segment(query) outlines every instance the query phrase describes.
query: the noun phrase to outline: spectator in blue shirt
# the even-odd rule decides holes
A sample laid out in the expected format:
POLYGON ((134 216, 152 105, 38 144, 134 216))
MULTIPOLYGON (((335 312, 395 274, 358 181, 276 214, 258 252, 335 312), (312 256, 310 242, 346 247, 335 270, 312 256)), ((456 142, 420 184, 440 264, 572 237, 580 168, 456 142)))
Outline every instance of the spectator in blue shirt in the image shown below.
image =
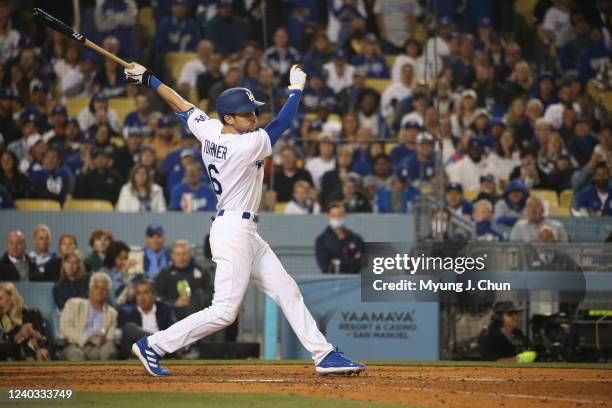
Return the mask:
POLYGON ((326 85, 325 76, 322 71, 317 70, 309 71, 309 78, 308 83, 303 92, 302 97, 302 105, 306 111, 309 113, 317 111, 320 107, 327 109, 328 112, 337 112, 336 102, 336 98, 332 90, 326 85))
POLYGON ((201 167, 198 163, 192 163, 187 166, 185 170, 185 180, 181 183, 175 186, 171 193, 170 209, 173 210, 186 212, 205 211, 213 211, 216 207, 216 197, 213 191, 207 186, 202 183, 200 177, 202 172, 201 167))
POLYGON ((612 49, 606 47, 604 36, 600 27, 595 26, 590 29, 590 42, 581 52, 578 57, 578 69, 581 81, 585 84, 591 79, 595 78, 600 69, 608 62, 612 56, 612 49))
POLYGON ((398 170, 400 177, 405 180, 411 182, 425 182, 430 181, 435 174, 434 139, 433 135, 427 132, 421 132, 416 139, 416 154, 408 156, 404 161, 400 163, 398 170))
POLYGON ((609 170, 605 162, 599 162, 594 167, 591 180, 592 184, 581 191, 576 198, 572 210, 573 215, 578 216, 608 216, 612 215, 612 189, 608 186, 609 176, 609 170))
POLYGON ((581 167, 587 164, 591 157, 596 145, 598 144, 598 140, 592 135, 590 127, 590 121, 584 117, 579 117, 574 126, 573 136, 567 141, 567 145, 569 152, 578 162, 581 167))
POLYGON ((306 72, 310 71, 319 70, 319 71, 323 70, 323 65, 330 61, 334 54, 330 42, 325 33, 320 32, 316 35, 310 50, 304 54, 303 62, 306 72))
POLYGON ((473 219, 474 219, 476 230, 476 240, 481 241, 504 241, 505 239, 503 233, 494 228, 491 221, 493 213, 493 206, 489 200, 481 199, 474 203, 473 219))
POLYGON ((420 191, 418 188, 408 185, 401 177, 395 176, 391 178, 390 187, 386 186, 382 186, 378 187, 374 200, 374 210, 378 213, 410 213, 415 200, 420 196, 420 191))
POLYGON ((578 57, 581 52, 589 43, 589 33, 590 25, 585 15, 579 12, 574 12, 571 16, 572 29, 574 36, 574 38, 558 50, 558 58, 562 71, 577 70, 578 57))
POLYGON ((60 160, 59 153, 56 149, 50 148, 44 153, 42 161, 42 169, 30 173, 29 177, 31 184, 32 191, 31 198, 41 198, 55 200, 63 204, 70 187, 72 176, 68 170, 64 167, 60 167, 60 160))
POLYGON ((202 27, 203 36, 211 41, 214 45, 215 51, 225 56, 239 52, 247 40, 247 28, 245 22, 240 18, 234 15, 233 4, 233 0, 217 0, 217 14, 202 27))
POLYGON ((351 62, 352 66, 364 68, 367 78, 379 78, 386 79, 390 78, 390 71, 387 63, 384 57, 381 53, 378 47, 378 42, 375 35, 370 33, 364 36, 363 43, 362 52, 354 56, 351 62))
POLYGON ((470 219, 472 215, 473 211, 473 207, 472 203, 465 199, 463 195, 463 186, 459 183, 449 183, 446 188, 445 195, 445 203, 450 212, 456 215, 464 217, 470 219))
POLYGON ((158 224, 151 224, 146 228, 145 235, 145 239, 146 245, 144 250, 143 265, 144 272, 147 279, 153 280, 161 270, 169 266, 171 262, 170 253, 164 246, 165 242, 165 235, 163 227, 158 224))
POLYGON ((128 113, 125 117, 123 125, 123 136, 127 139, 129 130, 135 128, 139 128, 143 136, 146 137, 152 136, 152 131, 148 123, 151 112, 149 98, 146 94, 138 94, 134 99, 135 110, 128 113))
POLYGON ((10 195, 7 189, 1 184, 0 185, 0 209, 14 209, 15 207, 13 200, 10 195))
MULTIPOLYGON (((182 182, 185 174, 185 170, 188 165, 194 163, 198 163, 203 164, 200 154, 191 148, 184 148, 182 149, 178 149, 170 153, 166 158, 162 164, 161 170, 167 177, 167 190, 172 191, 174 187, 182 182)), ((205 174, 201 174, 201 183, 205 184, 209 184, 208 178, 205 174)))
POLYGON ((157 34, 155 40, 155 51, 162 54, 169 52, 183 52, 187 51, 194 52, 199 35, 198 29, 195 21, 187 16, 188 7, 186 0, 174 0, 171 9, 172 16, 168 16, 161 21, 157 29, 157 34))
POLYGON ((124 58, 132 57, 136 55, 134 44, 134 37, 133 28, 136 22, 138 10, 135 0, 103 0, 101 1, 96 1, 96 5, 94 15, 95 24, 101 38, 100 39, 110 36, 116 37, 119 41, 120 46, 119 55, 124 58))
POLYGON ((404 143, 393 148, 390 154, 392 165, 397 171, 400 167, 401 163, 408 159, 416 154, 415 148, 415 144, 417 136, 421 130, 421 126, 415 121, 407 121, 404 125, 403 129, 400 133, 400 138, 404 143))
POLYGON ((273 38, 274 45, 266 50, 264 57, 266 63, 274 72, 279 77, 288 73, 292 65, 300 62, 300 56, 297 50, 290 46, 289 45, 289 37, 285 28, 279 27, 276 31, 273 38))

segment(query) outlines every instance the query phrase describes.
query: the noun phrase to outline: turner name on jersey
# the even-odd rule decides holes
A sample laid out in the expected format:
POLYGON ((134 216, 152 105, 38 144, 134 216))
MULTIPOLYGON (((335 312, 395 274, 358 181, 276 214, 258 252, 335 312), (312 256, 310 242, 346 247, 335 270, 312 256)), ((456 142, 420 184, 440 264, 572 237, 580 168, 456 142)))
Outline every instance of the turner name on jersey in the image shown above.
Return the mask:
POLYGON ((223 125, 218 119, 211 119, 203 112, 196 108, 188 117, 187 126, 202 144, 202 155, 206 171, 210 179, 213 189, 217 196, 217 209, 257 212, 260 202, 262 193, 264 172, 263 159, 271 155, 272 148, 269 136, 264 129, 259 129, 253 132, 238 134, 225 134, 221 133, 223 125))

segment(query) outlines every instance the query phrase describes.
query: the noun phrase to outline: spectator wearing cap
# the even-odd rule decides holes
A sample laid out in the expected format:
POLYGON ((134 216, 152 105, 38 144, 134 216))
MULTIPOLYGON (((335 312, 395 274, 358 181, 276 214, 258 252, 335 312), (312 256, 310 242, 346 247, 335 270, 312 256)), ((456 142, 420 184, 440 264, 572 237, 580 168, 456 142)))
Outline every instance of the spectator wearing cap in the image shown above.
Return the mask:
POLYGON ((435 175, 435 166, 434 145, 435 141, 433 135, 427 132, 420 132, 416 139, 416 154, 409 156, 400 163, 396 170, 400 178, 410 183, 429 182, 435 175))
POLYGON ((500 197, 497 192, 497 187, 495 178, 493 174, 485 174, 480 177, 480 187, 479 192, 477 196, 474 200, 474 202, 481 200, 488 200, 494 206, 500 197))
POLYGON ((248 38, 248 33, 247 26, 243 19, 235 14, 232 0, 217 0, 217 11, 215 16, 202 26, 202 30, 203 36, 211 41, 215 46, 217 52, 226 57, 239 52, 248 38))
POLYGON ((98 125, 107 124, 117 133, 120 129, 117 113, 108 107, 108 99, 103 93, 98 93, 92 97, 88 107, 84 108, 78 115, 79 126, 82 131, 87 131, 94 126, 98 125))
POLYGON ((52 128, 50 129, 42 135, 45 142, 48 143, 51 139, 55 138, 54 142, 61 143, 65 138, 66 127, 68 120, 68 116, 66 108, 62 105, 55 105, 51 110, 49 117, 49 122, 52 128))
POLYGON ((325 133, 321 133, 318 138, 318 142, 316 146, 315 156, 306 158, 305 166, 304 167, 311 175, 313 181, 314 187, 320 190, 321 189, 322 179, 324 174, 329 171, 333 171, 336 166, 335 153, 335 146, 330 136, 325 133))
POLYGON ((39 124, 41 120, 40 115, 36 112, 32 110, 25 110, 20 114, 21 130, 21 137, 7 145, 7 150, 13 152, 19 161, 25 158, 28 150, 27 139, 34 135, 39 135, 38 131, 39 129, 39 124))
POLYGON ((417 0, 377 0, 374 4, 373 12, 376 17, 377 25, 385 52, 392 53, 397 53, 412 34, 418 19, 423 15, 423 11, 417 0))
POLYGON ((490 46, 491 40, 491 35, 493 32, 493 22, 491 18, 487 17, 483 17, 478 20, 476 30, 477 37, 476 39, 475 48, 479 50, 488 50, 490 46))
POLYGON ((452 137, 457 140, 461 138, 466 130, 468 129, 474 118, 475 113, 477 109, 477 93, 472 89, 466 89, 461 94, 457 111, 451 115, 452 137))
POLYGON ((112 168, 112 163, 113 149, 109 146, 104 147, 96 146, 91 150, 91 154, 93 165, 93 169, 86 173, 81 174, 77 179, 75 191, 75 198, 82 199, 93 199, 109 201, 114 205, 117 201, 122 184, 121 176, 112 168))
POLYGON ((553 190, 560 194, 565 190, 572 188, 571 180, 576 168, 574 164, 572 156, 566 152, 562 151, 555 156, 553 168, 546 176, 544 185, 548 189, 553 190))
POLYGON ((157 299, 154 283, 149 280, 139 280, 135 285, 135 303, 130 303, 122 305, 118 311, 118 326, 121 330, 121 355, 126 358, 129 358, 131 354, 131 346, 141 337, 150 335, 158 331, 166 329, 176 322, 176 316, 171 305, 165 301, 157 299))
POLYGON ((470 124, 469 128, 473 133, 473 135, 480 138, 483 142, 485 147, 489 150, 493 148, 497 141, 498 140, 494 139, 490 133, 489 120, 490 122, 491 117, 489 113, 486 109, 478 108, 474 113, 473 119, 471 124, 470 124))
POLYGON ((506 359, 512 362, 516 361, 516 356, 520 353, 526 350, 529 346, 529 340, 519 328, 520 314, 522 310, 514 306, 512 302, 506 301, 496 303, 493 307, 493 315, 484 335, 480 340, 480 344, 482 352, 482 357, 487 360, 496 361, 506 359))
POLYGON ((415 81, 414 64, 406 63, 402 68, 401 73, 400 81, 394 81, 383 91, 381 99, 381 114, 386 118, 390 118, 395 117, 395 109, 398 102, 411 96, 415 81))
POLYGON ((129 131, 135 128, 139 128, 144 135, 148 137, 151 133, 151 129, 148 124, 149 115, 151 113, 149 97, 145 94, 138 94, 134 99, 135 110, 128 113, 125 117, 123 125, 123 135, 126 139, 129 135, 129 131))
POLYGON ((146 228, 145 235, 145 248, 143 252, 143 267, 146 278, 149 279, 154 280, 159 272, 163 269, 169 266, 171 262, 170 253, 165 247, 165 232, 163 228, 160 224, 151 224, 146 228))
POLYGON ((517 146, 523 148, 533 144, 536 139, 535 130, 537 121, 542 118, 544 106, 539 99, 532 98, 527 103, 525 109, 525 116, 523 119, 513 126, 517 146))
POLYGON ((27 143, 27 150, 26 155, 19 164, 19 171, 25 174, 29 174, 32 172, 40 170, 41 166, 42 158, 47 149, 47 145, 39 134, 33 134, 28 138, 27 143))
POLYGON ((474 63, 474 37, 469 34, 464 34, 460 40, 459 52, 458 56, 450 58, 449 66, 452 72, 452 82, 453 88, 460 87, 468 88, 472 84, 475 78, 474 63))
POLYGON ((264 56, 264 61, 274 72, 276 76, 280 77, 288 73, 291 66, 299 62, 301 58, 297 50, 290 46, 289 45, 289 37, 287 31, 283 26, 276 29, 273 38, 273 45, 266 50, 264 56))
POLYGON ((15 200, 24 198, 29 195, 30 186, 27 177, 19 171, 19 164, 16 155, 9 150, 0 152, 0 184, 5 187, 11 198, 15 200))
POLYGON ((168 52, 194 52, 199 35, 197 24, 188 14, 188 5, 186 0, 174 0, 170 8, 171 15, 163 17, 157 28, 154 41, 155 49, 163 55, 168 52))
POLYGON ((457 183, 450 183, 446 186, 445 193, 445 204, 451 213, 456 215, 465 217, 469 219, 472 215, 473 211, 473 207, 472 203, 465 199, 463 195, 463 188, 461 184, 457 183))
POLYGON ((294 183, 300 180, 307 181, 312 187, 313 183, 311 174, 306 169, 297 167, 297 154, 295 150, 292 146, 285 146, 281 151, 281 166, 275 171, 272 189, 277 192, 277 201, 282 203, 290 201, 294 183))
POLYGON ((396 123, 398 118, 402 118, 399 122, 401 128, 409 121, 415 122, 422 127, 424 126, 424 116, 429 104, 427 96, 422 89, 415 88, 415 89, 410 98, 405 98, 397 103, 395 108, 396 114, 396 123))
POLYGON ((302 95, 303 102, 302 105, 306 113, 312 113, 324 107, 329 112, 337 112, 336 102, 336 98, 333 91, 328 87, 326 86, 324 74, 318 70, 309 71, 308 85, 304 89, 302 95))
MULTIPOLYGON (((377 185, 374 193, 373 204, 373 211, 376 213, 410 213, 415 200, 420 196, 420 190, 417 188, 408 184, 406 180, 399 176, 395 175, 389 178, 387 185, 377 185)), ((364 182, 367 191, 369 181, 367 178, 364 182)))
POLYGON ((181 143, 180 138, 175 128, 175 121, 168 117, 163 117, 158 120, 158 127, 152 140, 146 142, 155 150, 156 160, 161 162, 170 152, 180 147, 181 143))
POLYGON ((49 87, 39 79, 35 78, 30 82, 29 89, 30 93, 29 98, 30 105, 28 106, 27 110, 35 112, 39 115, 39 129, 41 133, 45 132, 49 129, 48 120, 48 114, 50 110, 49 95, 49 87))
POLYGON ((16 109, 16 101, 17 99, 13 92, 10 88, 2 88, 0 91, 0 133, 3 137, 5 146, 7 146, 14 141, 19 139, 21 135, 15 124, 13 116, 16 109))
POLYGON ((136 55, 136 51, 134 43, 134 28, 136 21, 138 12, 137 3, 133 0, 121 0, 117 1, 107 0, 96 1, 94 13, 94 20, 96 28, 102 37, 112 36, 118 39, 120 46, 118 55, 127 59, 136 55))
POLYGON ((403 126, 398 136, 399 140, 403 143, 393 148, 390 154, 392 165, 397 170, 401 164, 416 154, 416 140, 421 130, 421 126, 415 121, 407 121, 403 126))
POLYGON ((170 210, 187 212, 206 211, 214 211, 216 207, 216 196, 210 187, 203 183, 201 177, 203 167, 197 162, 187 164, 185 170, 184 181, 176 185, 171 191, 170 210))
POLYGON ((545 217, 545 209, 542 200, 534 196, 527 198, 525 211, 527 216, 519 220, 515 223, 510 234, 510 241, 534 242, 538 240, 538 233, 543 227, 550 228, 559 242, 568 242, 568 235, 562 223, 545 217))
POLYGON ((502 197, 496 204, 494 210, 495 222, 500 225, 511 227, 514 226, 517 220, 525 216, 525 210, 527 198, 529 197, 529 193, 524 184, 521 180, 512 180, 506 187, 502 197))
POLYGON ((564 114, 565 110, 569 109, 574 110, 577 114, 581 115, 581 108, 577 101, 575 101, 575 97, 570 81, 564 81, 560 86, 558 92, 558 102, 549 106, 546 110, 543 118, 551 125, 553 129, 559 129, 562 127, 564 114))
POLYGON ((25 238, 22 232, 18 230, 11 230, 6 237, 5 252, 0 261, 0 281, 11 281, 16 282, 34 281, 41 276, 38 271, 34 262, 29 257, 26 252, 27 248, 25 238))
MULTIPOLYGON (((170 191, 183 180, 185 169, 191 163, 202 163, 201 157, 195 149, 188 147, 184 148, 178 149, 167 155, 160 168, 167 176, 167 181, 166 188, 170 191)), ((209 184, 208 176, 204 173, 201 178, 204 184, 209 184)))
POLYGON ((360 273, 364 261, 362 255, 364 248, 363 238, 346 227, 346 211, 343 204, 339 202, 332 202, 329 206, 327 216, 329 224, 327 228, 316 238, 315 245, 316 256, 319 267, 323 273, 360 273))
POLYGON ((31 193, 29 197, 54 200, 63 203, 67 197, 71 192, 74 181, 72 175, 66 167, 62 166, 60 154, 56 149, 51 148, 46 150, 42 158, 40 170, 31 170, 28 175, 31 185, 31 193))
POLYGON ((497 145, 494 150, 489 156, 489 160, 492 168, 492 173, 498 180, 507 179, 515 168, 521 164, 520 159, 520 153, 515 140, 514 132, 510 129, 505 129, 501 134, 498 140, 497 145))
POLYGON ((129 182, 124 185, 121 189, 117 203, 116 210, 123 212, 166 212, 166 205, 162 187, 153 182, 147 168, 141 164, 137 164, 131 169, 129 182))
POLYGON ((452 183, 458 183, 468 190, 477 190, 479 187, 480 175, 491 173, 493 169, 488 159, 485 155, 483 141, 478 137, 472 137, 468 140, 467 147, 467 154, 457 161, 448 165, 446 169, 449 179, 452 183))
POLYGON ((390 71, 386 61, 379 48, 378 41, 375 35, 370 33, 365 35, 362 40, 362 48, 361 52, 354 56, 351 61, 351 65, 365 70, 366 77, 371 78, 375 78, 386 79, 390 78, 390 71))
POLYGON ((293 186, 293 193, 291 199, 287 204, 284 211, 285 214, 303 215, 312 214, 320 214, 320 204, 313 200, 311 192, 312 188, 308 182, 303 180, 298 180, 293 186))
POLYGON ((58 255, 50 249, 52 237, 51 230, 46 224, 39 224, 33 229, 32 238, 33 249, 28 253, 28 257, 33 260, 38 270, 39 280, 46 281, 53 281, 53 280, 48 270, 50 264, 58 255))
POLYGON ((586 187, 579 192, 576 197, 572 206, 572 214, 575 216, 586 216, 595 217, 612 215, 612 190, 609 185, 610 171, 605 162, 599 162, 593 166, 591 181, 591 185, 586 187))
POLYGON ((322 69, 325 72, 327 80, 326 82, 328 87, 337 95, 347 88, 352 87, 355 70, 355 67, 347 63, 347 56, 345 51, 339 48, 333 55, 330 62, 323 64, 322 69))
POLYGON ((483 199, 475 202, 473 206, 474 210, 472 216, 475 223, 476 241, 504 241, 505 237, 503 233, 499 231, 492 226, 493 206, 489 200, 483 199))
POLYGON ((598 140, 592 134, 589 120, 585 117, 580 117, 575 123, 572 136, 567 141, 567 147, 569 152, 577 161, 581 167, 587 164, 591 157, 595 148, 598 144, 598 140))

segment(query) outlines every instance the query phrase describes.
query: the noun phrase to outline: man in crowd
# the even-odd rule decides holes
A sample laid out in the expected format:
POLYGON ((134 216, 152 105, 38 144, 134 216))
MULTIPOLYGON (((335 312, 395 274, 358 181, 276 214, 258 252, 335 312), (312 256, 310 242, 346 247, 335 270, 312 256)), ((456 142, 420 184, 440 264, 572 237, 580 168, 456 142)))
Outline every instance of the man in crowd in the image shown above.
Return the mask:
POLYGON ((38 280, 37 277, 41 277, 35 264, 28 256, 26 252, 26 245, 25 238, 22 232, 18 230, 13 230, 8 233, 6 239, 6 251, 0 261, 0 281, 25 281, 38 280))
POLYGON ((122 186, 121 176, 111 168, 112 162, 113 148, 110 146, 96 146, 92 148, 91 153, 94 168, 89 172, 82 174, 78 177, 75 192, 75 198, 82 199, 90 199, 105 200, 115 204, 122 186))
POLYGON ((201 177, 202 171, 199 162, 188 163, 185 169, 184 181, 176 185, 172 190, 169 209, 177 211, 189 212, 206 211, 213 211, 216 207, 216 196, 208 185, 203 184, 201 177))
POLYGON ((362 256, 364 249, 364 242, 361 236, 345 227, 346 213, 344 205, 339 202, 332 202, 329 206, 327 214, 329 224, 322 234, 317 237, 315 244, 317 262, 320 268, 323 273, 360 273, 364 260, 362 256))
POLYGON ((162 226, 158 224, 151 224, 146 228, 145 235, 145 239, 146 243, 143 260, 143 269, 147 278, 153 280, 161 270, 169 266, 170 264, 170 253, 164 246, 165 241, 164 230, 162 226))
POLYGON ((126 303, 120 307, 118 317, 118 324, 122 332, 120 349, 122 357, 129 358, 130 354, 131 345, 142 337, 166 329, 177 321, 172 306, 167 302, 160 300, 156 300, 156 294, 154 286, 152 282, 148 280, 140 280, 135 285, 135 294, 136 304, 131 303, 126 303))
POLYGON ((581 191, 576 198, 575 203, 572 209, 572 213, 577 216, 589 216, 593 217, 608 216, 612 215, 612 190, 609 185, 609 170, 606 162, 600 162, 594 166, 591 179, 592 185, 585 188, 581 191))
POLYGON ((313 183, 310 173, 306 170, 301 168, 297 168, 297 155, 294 148, 291 146, 285 146, 281 152, 282 163, 280 168, 275 172, 274 177, 273 188, 277 194, 277 202, 288 202, 291 198, 294 183, 299 180, 306 180, 311 186, 313 183))
POLYGON ((478 190, 480 182, 480 176, 491 173, 493 169, 490 164, 485 155, 484 144, 480 137, 473 136, 469 139, 467 149, 467 154, 457 161, 448 165, 446 170, 449 177, 450 182, 455 183, 460 183, 465 189, 470 191, 474 190, 478 190))
POLYGON ((213 289, 213 273, 199 265, 195 261, 189 241, 179 240, 172 245, 171 254, 172 264, 158 273, 154 281, 157 294, 162 299, 169 302, 173 305, 176 316, 180 320, 210 305, 212 301, 213 289))
POLYGON ((563 242, 568 242, 568 236, 563 224, 558 221, 547 218, 544 214, 544 207, 541 199, 531 195, 527 200, 525 209, 526 213, 526 217, 517 221, 510 234, 510 240, 515 241, 532 242, 536 241, 540 229, 545 226, 554 231, 558 241, 563 242))
POLYGON ((70 361, 97 360, 111 360, 116 358, 117 350, 114 342, 115 330, 117 326, 117 313, 107 302, 108 295, 112 285, 109 276, 103 272, 96 272, 91 277, 89 283, 89 299, 73 298, 67 301, 60 315, 60 337, 64 338, 68 343, 62 352, 64 358, 70 361))

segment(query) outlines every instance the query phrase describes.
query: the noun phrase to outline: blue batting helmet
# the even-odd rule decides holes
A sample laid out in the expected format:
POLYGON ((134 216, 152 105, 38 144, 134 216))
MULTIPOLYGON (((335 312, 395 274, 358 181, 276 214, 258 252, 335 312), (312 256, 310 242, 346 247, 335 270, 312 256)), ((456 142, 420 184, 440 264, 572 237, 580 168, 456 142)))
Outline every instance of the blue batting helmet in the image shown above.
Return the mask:
POLYGON ((226 115, 237 113, 244 113, 257 110, 261 106, 265 105, 265 103, 257 101, 249 89, 241 87, 234 87, 225 91, 217 98, 216 107, 220 120, 226 115))

